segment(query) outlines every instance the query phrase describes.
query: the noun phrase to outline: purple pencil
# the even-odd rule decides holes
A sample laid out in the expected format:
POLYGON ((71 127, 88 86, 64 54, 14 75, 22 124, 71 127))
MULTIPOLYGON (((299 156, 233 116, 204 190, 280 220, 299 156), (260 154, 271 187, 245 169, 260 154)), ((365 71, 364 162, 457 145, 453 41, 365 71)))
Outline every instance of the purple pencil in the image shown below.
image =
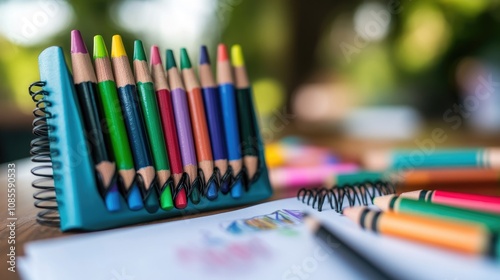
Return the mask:
MULTIPOLYGON (((189 176, 191 186, 197 177, 197 162, 192 131, 186 93, 180 77, 172 50, 169 49, 165 52, 167 57, 166 62, 167 76, 171 89, 171 93, 178 138, 184 170, 189 176)), ((190 196, 193 203, 198 203, 200 198, 199 187, 194 185, 190 196)))

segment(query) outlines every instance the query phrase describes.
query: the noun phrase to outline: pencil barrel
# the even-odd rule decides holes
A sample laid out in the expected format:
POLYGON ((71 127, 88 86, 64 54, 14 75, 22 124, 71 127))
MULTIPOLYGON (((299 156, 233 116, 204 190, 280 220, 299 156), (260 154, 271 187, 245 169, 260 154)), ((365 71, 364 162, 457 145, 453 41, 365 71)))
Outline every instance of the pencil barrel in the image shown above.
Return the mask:
POLYGON ((238 115, 240 123, 241 151, 243 155, 257 156, 257 141, 255 127, 252 120, 252 112, 251 114, 253 108, 251 95, 252 93, 250 88, 243 89, 236 89, 236 98, 238 111, 238 115))

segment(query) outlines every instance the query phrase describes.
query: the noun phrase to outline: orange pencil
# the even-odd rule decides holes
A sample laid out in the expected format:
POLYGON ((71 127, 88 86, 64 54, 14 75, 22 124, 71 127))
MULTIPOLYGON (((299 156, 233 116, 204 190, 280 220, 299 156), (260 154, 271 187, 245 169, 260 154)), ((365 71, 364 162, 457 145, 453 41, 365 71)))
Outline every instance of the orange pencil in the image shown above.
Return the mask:
POLYGON ((498 233, 492 233, 486 227, 473 223, 453 221, 442 219, 390 212, 382 212, 369 209, 365 207, 344 208, 343 214, 355 222, 359 224, 362 228, 383 234, 402 238, 470 254, 477 254, 488 255, 497 257, 500 252, 500 245, 498 241, 498 233))
POLYGON ((214 170, 213 157, 204 106, 201 88, 193 69, 186 49, 181 47, 181 65, 182 77, 186 88, 194 137, 194 141, 198 163, 198 167, 202 170, 205 179, 206 191, 205 195, 211 200, 216 199, 218 194, 216 182, 212 177, 214 170))

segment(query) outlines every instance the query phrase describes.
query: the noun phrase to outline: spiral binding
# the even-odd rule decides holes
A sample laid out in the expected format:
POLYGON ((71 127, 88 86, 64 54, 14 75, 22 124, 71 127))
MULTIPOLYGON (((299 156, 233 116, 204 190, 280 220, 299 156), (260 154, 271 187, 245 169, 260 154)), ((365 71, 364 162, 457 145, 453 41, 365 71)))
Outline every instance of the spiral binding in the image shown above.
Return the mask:
POLYGON ((337 212, 341 212, 344 206, 344 201, 347 201, 349 207, 357 205, 369 205, 373 199, 377 196, 392 194, 396 193, 396 188, 393 183, 385 181, 377 181, 373 182, 367 181, 360 184, 337 186, 330 188, 301 188, 297 194, 297 198, 307 205, 311 206, 319 211, 323 210, 325 204, 337 212))
POLYGON ((47 123, 47 119, 53 117, 47 109, 52 104, 44 98, 50 93, 42 89, 46 82, 38 81, 33 83, 29 87, 29 93, 36 107, 33 111, 34 118, 33 123, 33 133, 36 138, 32 140, 30 146, 31 160, 35 163, 41 164, 31 169, 31 173, 36 176, 40 177, 32 182, 32 186, 39 190, 32 195, 35 200, 34 206, 44 210, 39 211, 36 218, 37 222, 43 225, 54 226, 60 227, 60 218, 57 205, 53 174, 53 168, 57 168, 57 163, 52 163, 51 156, 58 150, 50 150, 50 142, 54 140, 49 137, 49 132, 52 128, 47 123), (35 87, 40 88, 35 92, 35 87))

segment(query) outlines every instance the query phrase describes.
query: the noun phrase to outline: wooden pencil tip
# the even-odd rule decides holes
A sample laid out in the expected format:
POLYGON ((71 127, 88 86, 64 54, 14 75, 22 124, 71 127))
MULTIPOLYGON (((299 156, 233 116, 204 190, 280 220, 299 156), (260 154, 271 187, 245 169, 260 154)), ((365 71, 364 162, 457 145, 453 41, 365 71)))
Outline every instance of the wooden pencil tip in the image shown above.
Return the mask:
POLYGON ((240 45, 233 45, 231 48, 231 60, 234 67, 240 67, 245 66, 245 64, 242 49, 240 45))
POLYGON ((122 39, 120 35, 114 35, 112 38, 111 57, 116 57, 127 56, 123 43, 122 39))
POLYGON ((79 30, 72 30, 71 33, 71 53, 84 53, 84 54, 88 53, 87 49, 83 40, 83 39, 79 30))
POLYGON ((136 60, 146 61, 147 60, 146 57, 142 42, 141 40, 135 40, 134 43, 134 52, 133 59, 136 60))
POLYGON ((103 38, 101 35, 97 35, 95 36, 94 37, 93 56, 95 59, 100 58, 104 58, 108 57, 108 54, 107 49, 103 38))
POLYGON ((390 195, 375 197, 373 200, 373 204, 379 208, 383 211, 387 211, 390 210, 390 206, 391 202, 394 197, 398 197, 397 196, 392 194, 390 195))
POLYGON ((151 64, 154 65, 162 64, 162 62, 158 46, 157 45, 153 45, 151 48, 150 54, 151 58, 151 64))
POLYGON ((218 45, 217 56, 217 60, 220 62, 228 61, 228 59, 229 59, 227 50, 226 45, 221 43, 221 44, 218 45))
POLYGON ((192 67, 191 64, 186 48, 181 48, 180 53, 180 58, 181 70, 184 69, 189 69, 192 67))
POLYGON ((173 52, 171 49, 167 49, 166 52, 166 69, 168 70, 172 68, 176 67, 176 64, 173 52))
POLYGON ((210 64, 210 59, 208 54, 208 50, 206 46, 204 45, 202 45, 200 49, 200 57, 199 64, 210 64))

